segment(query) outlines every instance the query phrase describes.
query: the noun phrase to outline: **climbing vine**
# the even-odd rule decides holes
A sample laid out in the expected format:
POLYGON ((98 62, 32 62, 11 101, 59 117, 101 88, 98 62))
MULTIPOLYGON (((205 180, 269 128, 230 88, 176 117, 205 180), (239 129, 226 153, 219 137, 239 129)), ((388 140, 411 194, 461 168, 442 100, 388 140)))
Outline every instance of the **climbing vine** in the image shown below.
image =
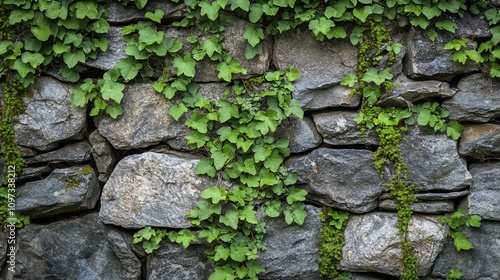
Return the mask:
POLYGON ((320 246, 318 263, 319 265, 320 277, 327 279, 351 279, 350 273, 346 272, 340 272, 336 268, 342 257, 342 249, 344 245, 344 230, 347 224, 349 216, 349 212, 335 211, 330 208, 324 207, 319 215, 321 221, 323 225, 320 231, 320 246))
MULTIPOLYGON (((262 53, 265 35, 276 35, 305 25, 319 41, 347 37, 353 45, 359 45, 359 61, 356 74, 347 75, 340 84, 353 88, 353 93, 362 96, 361 110, 356 120, 362 133, 374 128, 379 138, 379 147, 373 154, 375 168, 384 176, 386 168, 391 171, 386 188, 396 201, 398 216, 397 226, 402 237, 404 272, 403 279, 416 279, 414 249, 407 236, 416 186, 407 183, 408 168, 402 159, 400 144, 407 126, 417 123, 435 132, 444 132, 455 140, 459 138, 462 127, 456 122, 446 122, 447 113, 435 102, 427 102, 403 108, 377 106, 380 96, 394 89, 391 67, 402 48, 401 44, 393 41, 385 25, 387 20, 394 21, 401 17, 407 18, 410 25, 426 30, 430 39, 435 40, 438 30, 454 33, 458 27, 451 16, 463 16, 467 11, 477 15, 483 11, 490 25, 491 40, 478 43, 474 38, 454 38, 444 48, 455 51, 451 59, 464 64, 468 60, 486 62, 492 77, 500 76, 499 56, 500 30, 498 9, 481 0, 466 1, 462 0, 435 1, 427 0, 254 0, 184 0, 188 11, 172 25, 190 33, 185 41, 165 36, 164 11, 158 10, 145 13, 144 20, 120 28, 127 46, 125 51, 128 56, 98 78, 80 78, 86 74, 83 64, 108 48, 108 41, 103 36, 109 29, 106 6, 110 0, 0 0, 3 27, 20 26, 19 32, 3 34, 0 42, 1 72, 5 81, 1 128, 2 151, 7 161, 21 168, 23 162, 13 137, 12 122, 22 109, 22 96, 38 75, 55 68, 63 78, 71 82, 79 82, 70 103, 76 106, 91 106, 90 115, 95 116, 103 112, 115 119, 122 114, 121 102, 126 84, 134 81, 151 80, 153 88, 168 99, 175 100, 168 113, 176 120, 183 120, 192 131, 186 138, 189 145, 203 156, 195 170, 196 174, 228 180, 233 187, 213 186, 203 191, 197 207, 185 214, 200 231, 187 230, 171 231, 147 227, 135 234, 135 242, 142 242, 147 252, 157 249, 161 240, 165 237, 186 247, 194 240, 203 239, 212 244, 205 254, 216 266, 210 279, 255 279, 264 268, 256 261, 259 251, 265 250, 265 217, 275 218, 283 216, 287 223, 303 224, 306 214, 304 202, 307 192, 294 186, 298 176, 287 171, 282 162, 289 154, 288 141, 274 138, 273 133, 285 118, 292 116, 300 118, 304 115, 298 102, 292 98, 293 83, 301 74, 295 69, 275 69, 260 76, 245 80, 247 72, 238 60, 231 56, 224 43, 223 31, 231 22, 230 12, 248 21, 243 37, 248 43, 245 50, 245 59, 252 59, 262 53), (200 93, 198 84, 194 83, 197 62, 208 59, 213 62, 218 78, 226 82, 227 90, 214 99, 208 99, 200 93), (354 23, 353 28, 345 28, 345 23, 354 23)), ((331 250, 322 246, 320 263, 322 276, 331 277, 338 274, 325 259, 333 254, 333 263, 338 261, 342 243, 339 233, 346 223, 343 217, 338 225, 335 212, 327 211, 321 218, 324 223, 333 224, 337 231, 323 230, 322 244, 340 243, 331 250)), ((123 4, 144 8, 148 0, 119 0, 123 4)))

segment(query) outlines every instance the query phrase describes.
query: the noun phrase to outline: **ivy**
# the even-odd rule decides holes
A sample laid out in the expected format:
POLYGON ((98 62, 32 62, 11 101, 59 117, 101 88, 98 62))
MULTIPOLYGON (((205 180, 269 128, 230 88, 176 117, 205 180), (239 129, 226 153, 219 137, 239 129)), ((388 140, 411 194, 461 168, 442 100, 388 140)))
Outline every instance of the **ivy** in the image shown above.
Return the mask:
POLYGON ((457 251, 464 250, 469 250, 473 248, 472 244, 465 235, 462 231, 463 226, 472 227, 480 227, 481 223, 481 217, 477 215, 465 214, 465 209, 460 209, 449 217, 443 216, 439 217, 440 221, 445 224, 449 226, 448 236, 453 237, 455 247, 457 251))
POLYGON ((319 215, 321 221, 323 225, 320 231, 320 244, 318 264, 319 264, 320 276, 326 279, 332 279, 336 278, 341 279, 351 279, 349 272, 341 272, 335 269, 342 257, 342 249, 344 245, 344 232, 349 216, 349 212, 335 211, 330 208, 324 207, 319 215))

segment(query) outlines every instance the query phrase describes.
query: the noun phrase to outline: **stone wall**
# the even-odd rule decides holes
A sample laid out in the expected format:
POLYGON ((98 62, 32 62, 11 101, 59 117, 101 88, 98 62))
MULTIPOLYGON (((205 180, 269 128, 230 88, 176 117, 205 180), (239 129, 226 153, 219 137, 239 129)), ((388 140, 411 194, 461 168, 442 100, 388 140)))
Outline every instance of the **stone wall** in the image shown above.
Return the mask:
MULTIPOLYGON (((207 279, 213 266, 203 259, 204 244, 194 245, 187 249, 165 242, 153 255, 146 255, 140 246, 132 244, 132 234, 146 225, 177 229, 191 226, 184 213, 195 206, 202 190, 214 184, 212 180, 194 175, 194 167, 200 158, 187 147, 184 137, 189 131, 165 113, 172 103, 154 91, 148 83, 127 85, 122 103, 124 114, 115 121, 105 114, 89 119, 87 109, 68 105, 74 84, 64 82, 58 75, 48 73, 37 78, 32 97, 26 99, 27 107, 15 125, 16 136, 28 164, 18 182, 17 210, 31 216, 31 224, 17 231, 16 273, 9 273, 4 265, 0 278, 6 279, 207 279)), ((242 37, 247 23, 237 18, 225 31, 225 42, 232 56, 241 60, 249 76, 260 75, 272 67, 287 68, 294 65, 302 74, 293 93, 305 112, 304 120, 290 119, 278 130, 278 135, 290 139, 292 154, 286 162, 289 169, 298 173, 300 186, 309 191, 306 221, 303 226, 289 225, 280 220, 270 220, 267 226, 268 251, 262 253, 259 260, 266 269, 259 279, 279 280, 292 279, 319 280, 317 263, 321 223, 317 214, 323 205, 352 212, 344 235, 346 240, 339 269, 353 272, 353 279, 396 279, 402 273, 400 242, 397 234, 394 202, 384 190, 383 183, 373 165, 371 155, 378 143, 375 135, 360 136, 353 119, 360 104, 359 96, 350 96, 350 90, 338 84, 347 73, 354 73, 357 60, 357 48, 342 40, 318 42, 303 28, 266 40, 263 54, 250 61, 244 59, 245 41, 242 37)), ((418 202, 414 204, 410 238, 415 244, 418 274, 424 279, 444 279, 451 268, 459 268, 464 274, 463 279, 500 279, 500 108, 500 81, 489 79, 478 64, 470 63, 463 65, 451 62, 450 52, 442 50, 449 37, 442 35, 433 43, 419 30, 404 26, 391 31, 405 47, 393 70, 397 87, 391 94, 382 97, 380 104, 400 106, 427 100, 438 101, 451 113, 450 119, 464 123, 465 129, 458 143, 442 134, 430 135, 417 127, 410 127, 402 144, 403 156, 410 170, 409 180, 418 186, 418 202), (456 211, 460 206, 484 218, 480 229, 466 229, 465 233, 474 245, 473 250, 457 252, 447 236, 447 228, 437 221, 437 216, 456 211)), ((123 8, 114 2, 109 5, 109 20, 113 25, 108 34, 111 50, 86 65, 90 71, 108 70, 124 55, 125 46, 119 31, 123 24, 142 18, 143 12, 123 8)), ((211 95, 224 89, 210 62, 198 64, 196 80, 204 94, 211 95)), ((457 20, 462 35, 486 38, 490 36, 484 16, 457 20)), ((157 0, 147 5, 146 10, 163 9, 167 20, 177 19, 182 14, 183 6, 157 0)), ((166 25, 166 35, 185 40, 188 33, 166 25)), ((0 243, 0 269, 6 258, 6 243, 0 243)))

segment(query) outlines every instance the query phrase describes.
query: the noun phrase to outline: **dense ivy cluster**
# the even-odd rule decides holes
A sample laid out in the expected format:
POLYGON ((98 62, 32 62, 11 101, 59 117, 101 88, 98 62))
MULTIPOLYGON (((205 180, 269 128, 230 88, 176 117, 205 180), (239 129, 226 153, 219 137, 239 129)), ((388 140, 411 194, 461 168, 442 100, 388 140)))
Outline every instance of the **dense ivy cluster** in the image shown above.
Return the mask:
POLYGON ((344 230, 347 224, 349 216, 349 212, 335 211, 330 208, 324 207, 319 215, 321 221, 323 225, 320 231, 320 246, 318 263, 321 277, 327 279, 350 279, 350 273, 338 271, 336 267, 342 258, 342 249, 344 245, 344 230))

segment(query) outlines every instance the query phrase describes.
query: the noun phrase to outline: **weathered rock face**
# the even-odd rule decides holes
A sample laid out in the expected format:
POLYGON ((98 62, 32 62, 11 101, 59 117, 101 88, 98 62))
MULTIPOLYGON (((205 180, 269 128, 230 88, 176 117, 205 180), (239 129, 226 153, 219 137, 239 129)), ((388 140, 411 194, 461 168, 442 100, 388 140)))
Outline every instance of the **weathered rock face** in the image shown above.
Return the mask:
MULTIPOLYGON (((411 209, 416 213, 439 214, 450 212, 454 212, 454 203, 451 201, 430 201, 426 202, 419 202, 411 204, 411 209)), ((382 200, 378 205, 380 209, 389 210, 396 210, 396 204, 394 200, 386 199, 388 200, 382 200)))
POLYGON ((460 140, 459 153, 463 156, 470 156, 476 158, 480 158, 496 157, 500 156, 500 125, 493 124, 487 123, 489 124, 471 124, 465 126, 460 140))
POLYGON ((468 213, 480 215, 484 219, 500 221, 500 162, 491 163, 473 164, 469 168, 473 178, 473 183, 470 190, 470 194, 468 197, 468 213))
POLYGON ((412 127, 404 137, 408 140, 402 142, 401 146, 403 158, 409 169, 408 180, 413 183, 418 187, 419 191, 440 190, 454 191, 464 189, 472 183, 472 178, 468 170, 464 160, 460 158, 457 150, 455 141, 442 134, 430 135, 425 134, 417 127, 412 127))
POLYGON ((361 134, 354 119, 358 114, 352 111, 337 111, 333 112, 329 112, 314 114, 313 117, 314 121, 319 132, 323 138, 324 143, 332 145, 342 145, 365 144, 370 144, 374 145, 378 144, 378 140, 374 130, 368 131, 363 137, 361 134))
POLYGON ((46 178, 42 180, 29 182, 24 185, 17 188, 20 195, 16 200, 16 210, 23 213, 29 214, 32 219, 51 216, 63 213, 70 213, 94 208, 100 196, 100 189, 95 172, 90 166, 76 166, 63 169, 56 169, 46 178))
POLYGON ((353 108, 358 106, 360 102, 360 95, 352 95, 352 89, 343 86, 337 85, 332 87, 326 88, 320 88, 306 89, 301 91, 300 94, 294 91, 294 98, 298 100, 301 106, 304 111, 321 110, 321 109, 339 107, 353 108))
POLYGON ((450 81, 454 76, 459 74, 475 72, 480 70, 480 65, 469 59, 465 65, 458 63, 452 61, 451 57, 452 51, 444 49, 444 45, 452 39, 452 34, 441 33, 436 40, 431 41, 426 34, 425 31, 412 27, 408 35, 406 43, 406 57, 404 65, 404 73, 411 78, 423 78, 423 77, 441 80, 450 81))
POLYGON ((141 263, 131 250, 130 246, 132 239, 130 235, 104 225, 98 219, 97 213, 85 215, 75 219, 57 222, 46 225, 31 224, 18 231, 15 273, 3 271, 2 279, 85 279, 136 280, 140 279, 141 269, 141 263))
MULTIPOLYGON (((104 36, 108 41, 108 47, 107 51, 99 54, 96 59, 85 62, 85 65, 99 69, 104 70, 109 70, 113 68, 122 58, 127 58, 128 56, 125 52, 126 46, 125 42, 121 33, 122 28, 114 27, 110 27, 109 31, 104 36)), ((113 2, 109 4, 113 7, 120 6, 120 4, 113 2)), ((143 15, 146 12, 142 11, 143 15)), ((130 11, 132 9, 125 9, 130 11)))
POLYGON ((469 241, 473 244, 474 248, 467 251, 463 250, 459 252, 455 249, 451 237, 446 243, 442 252, 438 257, 432 271, 432 275, 438 277, 446 277, 452 268, 459 269, 463 274, 462 280, 489 280, 500 279, 500 268, 498 265, 498 259, 500 259, 500 224, 495 222, 481 221, 481 228, 471 228, 465 227, 463 233, 467 236, 469 241))
POLYGON ((106 182, 114 167, 114 166, 118 159, 117 154, 109 143, 103 136, 99 134, 98 130, 94 130, 89 136, 89 140, 92 146, 92 155, 97 167, 98 173, 99 173, 98 178, 100 182, 106 182))
POLYGON ((177 122, 167 114, 169 107, 172 103, 163 96, 155 91, 150 84, 134 84, 126 87, 124 91, 124 96, 121 103, 123 110, 123 115, 119 116, 116 120, 106 115, 100 115, 94 119, 100 134, 106 138, 115 149, 132 149, 145 147, 163 142, 168 142, 173 139, 181 139, 188 134, 188 131, 181 122, 177 122))
POLYGON ((377 104, 381 106, 387 106, 408 107, 412 104, 420 100, 428 100, 434 98, 450 98, 455 94, 456 90, 450 88, 449 84, 441 81, 415 81, 407 78, 402 74, 394 83, 396 88, 389 94, 382 95, 377 104))
POLYGON ((336 150, 323 148, 319 148, 304 156, 290 158, 286 163, 290 171, 298 173, 298 184, 304 184, 303 188, 309 192, 308 199, 317 203, 357 213, 373 210, 377 205, 377 199, 382 191, 380 179, 378 172, 373 167, 373 162, 371 158, 371 152, 366 150, 342 149, 336 150), (357 165, 351 165, 354 161, 357 165))
POLYGON ((140 154, 128 156, 120 161, 115 168, 103 189, 101 200, 100 218, 104 223, 117 225, 126 228, 140 228, 148 225, 158 227, 183 228, 192 226, 190 221, 184 216, 185 212, 194 208, 199 200, 201 191, 211 186, 216 185, 216 181, 194 175, 194 169, 199 160, 187 154, 172 155, 147 152, 140 154))
POLYGON ((83 141, 73 144, 67 145, 60 149, 53 151, 45 153, 26 159, 26 164, 33 164, 47 162, 53 163, 66 162, 73 162, 80 163, 88 161, 91 159, 91 148, 88 142, 83 141))
MULTIPOLYGON (((395 276, 401 276, 403 270, 400 239, 396 225, 397 218, 395 214, 378 212, 361 215, 351 215, 345 230, 345 243, 342 253, 342 259, 338 268, 344 270, 359 272, 368 271, 374 271, 395 276)), ((447 235, 447 231, 442 224, 437 221, 437 217, 416 215, 411 218, 411 222, 409 238, 413 243, 415 247, 415 254, 417 261, 417 274, 420 276, 426 275, 430 270, 435 259, 442 249, 447 235)))
MULTIPOLYGON (((340 88, 336 89, 330 89, 339 83, 347 74, 355 72, 355 67, 357 64, 357 49, 347 41, 335 40, 335 42, 320 42, 314 39, 309 31, 298 28, 296 32, 289 32, 279 35, 275 39, 273 61, 282 69, 287 69, 293 65, 302 75, 295 83, 296 90, 293 95, 296 99, 301 100, 301 106, 309 103, 311 99, 317 99, 313 103, 317 104, 320 99, 314 98, 314 90, 325 91, 319 95, 326 95, 326 90, 336 93, 328 98, 338 99, 334 103, 344 103, 348 94, 340 88)), ((348 104, 357 103, 357 101, 347 101, 348 104)), ((331 104, 330 101, 325 101, 331 104)))
POLYGON ((148 256, 147 265, 147 280, 162 279, 182 280, 189 279, 207 279, 213 270, 213 265, 205 259, 203 253, 206 247, 201 245, 191 245, 187 250, 178 244, 174 244, 164 241, 158 250, 151 255, 148 256))
POLYGON ((462 121, 477 122, 483 123, 495 118, 500 117, 500 81, 493 79, 485 78, 483 74, 478 73, 478 74, 469 75, 460 80, 457 93, 450 99, 442 103, 443 108, 450 112, 450 119, 462 121))
POLYGON ((260 253, 258 261, 263 265, 266 271, 259 276, 259 279, 280 280, 302 279, 305 280, 315 280, 319 279, 319 270, 317 262, 318 257, 320 229, 322 225, 318 215, 321 209, 313 206, 306 206, 306 210, 308 215, 302 226, 294 225, 288 225, 284 222, 282 217, 277 219, 270 219, 266 226, 267 234, 263 241, 267 243, 268 250, 260 253))
POLYGON ((109 14, 107 21, 112 24, 121 24, 139 20, 145 19, 145 12, 153 12, 158 9, 164 12, 163 20, 176 20, 182 17, 182 16, 186 10, 185 4, 177 4, 173 2, 169 1, 155 0, 149 0, 143 9, 139 10, 132 3, 125 7, 122 3, 113 1, 106 5, 106 9, 108 10, 109 14))
POLYGON ((23 146, 32 147, 41 150, 49 150, 55 148, 62 140, 77 139, 82 139, 86 124, 86 108, 80 107, 70 106, 69 102, 72 95, 73 86, 61 83, 53 78, 47 77, 39 77, 36 82, 33 88, 33 96, 25 100, 26 106, 25 112, 19 116, 19 120, 14 124, 14 128, 16 136, 15 139, 18 144, 23 146))
POLYGON ((284 138, 289 140, 289 147, 292 153, 299 153, 307 151, 317 147, 322 143, 322 139, 315 126, 312 120, 308 117, 304 117, 303 119, 288 119, 283 121, 281 126, 277 128, 276 135, 280 138, 284 138))

